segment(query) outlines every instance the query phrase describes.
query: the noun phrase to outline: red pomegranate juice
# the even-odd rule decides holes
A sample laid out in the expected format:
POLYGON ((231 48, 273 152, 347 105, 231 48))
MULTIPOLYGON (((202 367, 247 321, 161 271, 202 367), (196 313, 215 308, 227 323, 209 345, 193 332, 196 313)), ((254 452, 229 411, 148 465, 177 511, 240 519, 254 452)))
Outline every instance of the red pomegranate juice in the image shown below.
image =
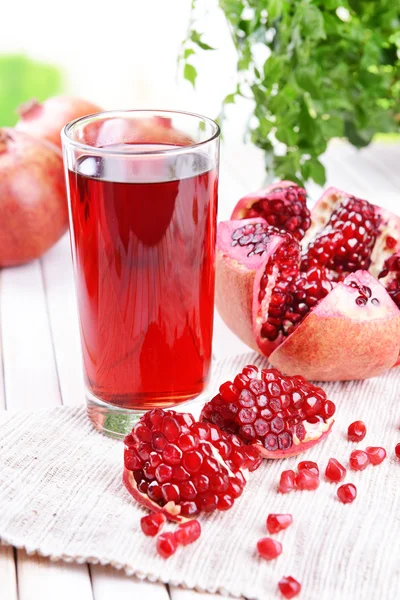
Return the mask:
MULTIPOLYGON (((69 175, 72 226, 71 239, 75 268, 84 364, 88 389, 97 398, 123 408, 140 409, 158 406, 168 407, 198 395, 204 388, 209 372, 213 323, 215 231, 217 200, 217 175, 207 156, 188 152, 178 156, 173 153, 128 155, 129 146, 118 146, 120 154, 103 157, 83 156, 69 175)), ((150 146, 150 150, 166 148, 150 146)))

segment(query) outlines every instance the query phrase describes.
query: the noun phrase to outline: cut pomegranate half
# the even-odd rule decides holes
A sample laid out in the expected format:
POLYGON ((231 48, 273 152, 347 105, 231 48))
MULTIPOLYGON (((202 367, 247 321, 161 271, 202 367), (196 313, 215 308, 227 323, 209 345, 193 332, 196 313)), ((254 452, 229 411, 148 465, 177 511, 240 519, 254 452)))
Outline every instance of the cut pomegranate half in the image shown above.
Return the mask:
POLYGON ((256 366, 248 365, 234 379, 233 383, 229 381, 220 386, 219 393, 203 408, 200 419, 215 424, 225 432, 238 435, 246 444, 254 445, 264 458, 281 458, 297 454, 311 447, 326 436, 330 432, 333 422, 332 417, 335 411, 335 405, 328 400, 324 391, 308 382, 302 376, 285 377, 277 369, 267 369, 259 370, 256 366))
MULTIPOLYGON (((216 306, 226 324, 249 346, 269 357, 272 365, 291 375, 298 373, 315 380, 335 380, 362 379, 378 375, 395 364, 398 356, 400 332, 400 311, 382 286, 364 268, 378 274, 385 259, 391 256, 400 245, 400 218, 363 200, 330 187, 313 210, 313 224, 303 241, 303 253, 293 232, 273 214, 260 209, 262 202, 251 195, 242 199, 233 214, 234 218, 258 214, 265 218, 248 218, 219 223, 217 239, 217 261, 216 306)), ((291 183, 283 182, 282 191, 291 183)), ((287 208, 282 209, 287 216, 287 208)))
POLYGON ((226 510, 232 506, 235 499, 241 495, 246 481, 243 474, 245 470, 253 471, 259 466, 261 459, 256 449, 245 445, 235 436, 229 436, 214 425, 196 422, 191 414, 155 409, 144 414, 132 431, 125 439, 124 471, 123 480, 127 489, 138 502, 155 512, 161 512, 171 520, 182 521, 195 517, 201 512, 211 512, 215 510, 226 510))

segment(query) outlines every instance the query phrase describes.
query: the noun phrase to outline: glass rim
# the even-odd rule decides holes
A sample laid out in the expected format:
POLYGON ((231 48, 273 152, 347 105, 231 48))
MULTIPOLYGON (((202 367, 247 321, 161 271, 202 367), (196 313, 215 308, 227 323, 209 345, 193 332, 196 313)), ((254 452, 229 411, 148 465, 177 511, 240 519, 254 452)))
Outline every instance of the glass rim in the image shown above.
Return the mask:
MULTIPOLYGON (((157 109, 122 109, 120 110, 111 110, 94 113, 80 117, 71 121, 64 126, 61 131, 61 138, 63 146, 69 146, 82 151, 107 155, 121 155, 125 156, 154 155, 178 153, 189 152, 193 150, 218 139, 220 135, 220 126, 212 119, 203 115, 186 111, 157 109), (200 121, 208 123, 212 129, 211 135, 204 140, 185 146, 173 146, 160 150, 150 150, 142 151, 130 150, 126 152, 108 147, 98 147, 75 140, 70 135, 73 129, 81 122, 87 121, 89 123, 94 118, 123 116, 129 114, 140 114, 156 115, 161 113, 167 117, 173 115, 181 115, 195 118, 200 121)), ((136 146, 140 147, 140 144, 132 144, 132 147, 136 146)))

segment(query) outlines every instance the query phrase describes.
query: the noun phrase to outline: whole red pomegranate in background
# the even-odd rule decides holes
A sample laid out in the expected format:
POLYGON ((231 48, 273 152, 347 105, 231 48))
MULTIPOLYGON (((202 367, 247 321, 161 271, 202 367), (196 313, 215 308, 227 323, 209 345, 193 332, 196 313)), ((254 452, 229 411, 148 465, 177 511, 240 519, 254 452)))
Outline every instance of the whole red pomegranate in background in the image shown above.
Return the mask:
POLYGON ((103 109, 92 103, 82 99, 68 96, 55 96, 41 103, 33 99, 25 103, 19 107, 18 112, 20 119, 15 127, 17 130, 48 141, 56 145, 61 148, 61 141, 60 134, 61 130, 66 124, 75 119, 90 114, 99 112, 103 109))
POLYGON ((59 239, 67 229, 68 221, 68 213, 62 156, 60 151, 51 144, 10 128, 2 128, 0 132, 0 267, 18 265, 39 257, 59 239))
POLYGON ((289 375, 300 374, 313 380, 338 380, 361 379, 377 375, 395 364, 400 348, 400 312, 392 298, 396 299, 397 271, 388 261, 400 246, 400 219, 388 211, 334 188, 328 188, 309 215, 304 191, 292 182, 286 181, 272 185, 258 193, 250 194, 238 202, 231 220, 219 224, 217 239, 217 262, 216 305, 226 324, 249 346, 269 357, 271 364, 289 375), (371 274, 384 276, 390 271, 394 272, 387 280, 387 291, 371 274))

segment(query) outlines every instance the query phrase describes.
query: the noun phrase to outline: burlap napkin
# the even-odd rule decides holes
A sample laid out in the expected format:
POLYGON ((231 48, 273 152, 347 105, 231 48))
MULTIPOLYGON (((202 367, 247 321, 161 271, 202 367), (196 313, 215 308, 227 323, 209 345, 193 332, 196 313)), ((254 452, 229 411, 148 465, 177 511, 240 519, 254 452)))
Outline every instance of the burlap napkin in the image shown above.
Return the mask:
MULTIPOLYGON (((358 496, 353 505, 343 505, 335 497, 336 486, 323 480, 317 492, 297 492, 282 496, 275 491, 282 469, 294 468, 298 460, 266 461, 252 477, 243 495, 232 510, 202 519, 203 535, 196 544, 180 549, 169 560, 164 560, 155 553, 155 540, 144 536, 138 526, 143 510, 131 499, 121 483, 123 444, 98 434, 91 426, 83 408, 58 408, 38 412, 0 413, 0 537, 2 541, 43 555, 70 561, 110 564, 140 577, 212 592, 220 592, 261 600, 277 597, 277 582, 284 574, 296 577, 303 584, 302 599, 374 599, 393 600, 399 598, 400 574, 400 461, 394 457, 394 446, 400 439, 400 369, 394 369, 385 376, 362 382, 324 384, 329 397, 337 403, 337 420, 331 437, 301 457, 317 461, 323 471, 329 457, 335 457, 346 465, 350 450, 357 446, 347 441, 345 434, 349 423, 356 419, 364 419, 368 428, 367 438, 358 446, 382 445, 387 448, 389 457, 383 464, 360 473, 349 472, 347 480, 357 484, 358 496), (269 563, 257 557, 255 550, 257 540, 266 534, 265 519, 270 512, 288 512, 293 514, 294 524, 276 536, 283 544, 283 555, 269 563)), ((263 363, 259 357, 248 354, 217 363, 214 369, 211 392, 248 362, 263 363)))

